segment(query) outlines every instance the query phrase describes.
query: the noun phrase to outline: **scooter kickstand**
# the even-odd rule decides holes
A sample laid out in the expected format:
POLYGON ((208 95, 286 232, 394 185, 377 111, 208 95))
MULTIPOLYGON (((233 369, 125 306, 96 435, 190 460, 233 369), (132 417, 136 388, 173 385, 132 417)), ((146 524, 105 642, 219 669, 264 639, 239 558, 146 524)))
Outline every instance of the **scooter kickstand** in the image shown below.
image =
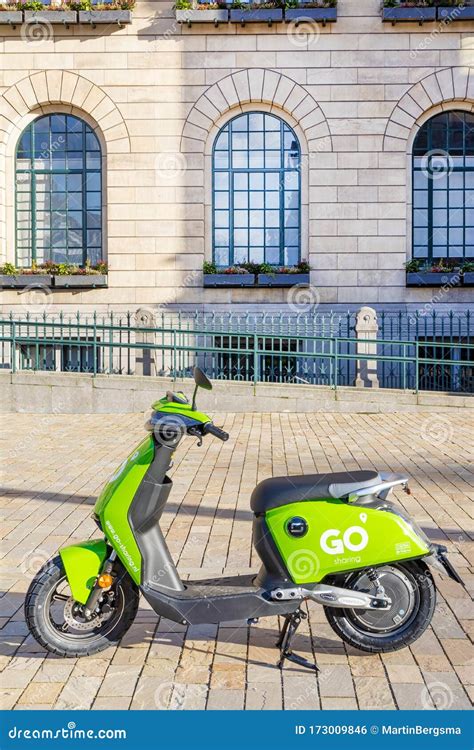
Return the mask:
POLYGON ((305 658, 293 653, 291 647, 291 643, 298 627, 303 619, 307 619, 307 614, 299 609, 292 613, 286 616, 280 637, 276 644, 280 649, 280 658, 277 666, 281 669, 283 668, 285 659, 306 668, 317 672, 319 669, 315 663, 310 662, 305 658))

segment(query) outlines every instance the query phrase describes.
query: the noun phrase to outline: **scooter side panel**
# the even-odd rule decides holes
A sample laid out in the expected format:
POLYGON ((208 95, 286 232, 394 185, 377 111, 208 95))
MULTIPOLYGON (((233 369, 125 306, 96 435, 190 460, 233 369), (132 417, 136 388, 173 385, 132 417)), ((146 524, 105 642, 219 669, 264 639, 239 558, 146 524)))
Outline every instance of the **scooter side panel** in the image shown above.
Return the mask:
POLYGON ((430 553, 427 545, 403 519, 393 513, 379 509, 348 504, 339 500, 322 500, 294 503, 270 510, 265 515, 270 532, 295 584, 316 583, 322 581, 327 575, 392 562, 421 557, 430 553), (288 523, 293 519, 304 519, 307 531, 301 536, 292 536, 288 529, 288 523))
POLYGON ((100 520, 102 529, 134 581, 139 585, 141 577, 141 555, 128 520, 128 511, 136 493, 153 459, 155 450, 152 436, 148 436, 136 449, 119 467, 109 480, 96 502, 95 511, 100 520))
POLYGON ((107 546, 105 540, 101 539, 97 540, 90 540, 60 549, 60 554, 64 567, 73 598, 78 602, 84 604, 87 600, 101 569, 107 553, 107 546))

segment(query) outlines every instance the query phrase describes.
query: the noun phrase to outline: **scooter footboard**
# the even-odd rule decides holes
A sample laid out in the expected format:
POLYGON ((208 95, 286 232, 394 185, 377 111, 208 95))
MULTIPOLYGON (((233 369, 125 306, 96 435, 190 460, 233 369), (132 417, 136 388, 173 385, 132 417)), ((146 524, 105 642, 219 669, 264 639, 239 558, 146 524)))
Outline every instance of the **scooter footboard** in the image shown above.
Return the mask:
POLYGON ((268 592, 254 585, 254 576, 237 576, 219 580, 217 583, 215 579, 201 581, 187 582, 185 591, 177 592, 148 585, 141 586, 141 591, 156 613, 173 621, 185 624, 206 624, 251 619, 275 615, 284 615, 295 611, 301 602, 295 601, 271 601, 268 592))
POLYGON ((73 598, 81 604, 85 604, 99 574, 105 560, 107 553, 107 545, 104 539, 98 540, 89 540, 60 549, 59 553, 64 566, 67 578, 73 598))

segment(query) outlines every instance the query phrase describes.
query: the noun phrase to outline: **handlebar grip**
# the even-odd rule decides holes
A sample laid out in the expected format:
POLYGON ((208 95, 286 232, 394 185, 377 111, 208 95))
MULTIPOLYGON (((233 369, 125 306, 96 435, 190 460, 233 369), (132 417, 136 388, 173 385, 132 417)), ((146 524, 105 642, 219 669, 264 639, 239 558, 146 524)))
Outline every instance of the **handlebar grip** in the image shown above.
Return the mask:
POLYGON ((223 430, 211 423, 207 423, 204 428, 205 434, 211 434, 223 441, 227 441, 229 438, 229 434, 223 430))

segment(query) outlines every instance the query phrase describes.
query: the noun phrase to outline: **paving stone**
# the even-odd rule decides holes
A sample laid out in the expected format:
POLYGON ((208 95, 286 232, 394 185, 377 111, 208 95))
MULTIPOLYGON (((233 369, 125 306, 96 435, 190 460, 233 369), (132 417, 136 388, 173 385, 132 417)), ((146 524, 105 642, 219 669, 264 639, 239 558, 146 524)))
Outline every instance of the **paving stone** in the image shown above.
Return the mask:
POLYGON ((354 680, 357 697, 359 704, 359 708, 375 710, 380 709, 392 709, 395 707, 392 695, 388 681, 384 678, 373 678, 355 677, 354 680))
POLYGON ((63 683, 58 682, 54 683, 54 682, 43 683, 31 682, 22 694, 18 704, 35 704, 54 703, 63 688, 63 683))

